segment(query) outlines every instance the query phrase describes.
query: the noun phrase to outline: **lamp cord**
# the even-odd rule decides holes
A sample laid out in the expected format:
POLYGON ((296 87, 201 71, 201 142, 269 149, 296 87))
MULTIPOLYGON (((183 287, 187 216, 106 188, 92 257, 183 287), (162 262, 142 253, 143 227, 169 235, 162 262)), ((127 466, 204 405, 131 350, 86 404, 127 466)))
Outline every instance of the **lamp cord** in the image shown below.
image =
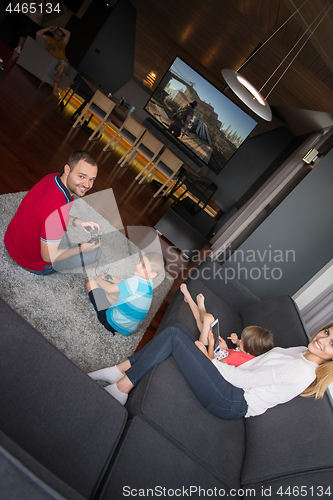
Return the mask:
MULTIPOLYGON (((262 48, 263 48, 265 44, 269 42, 271 38, 273 38, 278 31, 303 7, 308 1, 309 0, 305 0, 305 2, 292 14, 288 17, 288 18, 275 32, 262 44, 260 46, 246 61, 247 64, 262 48)), ((239 71, 243 65, 242 63, 242 65, 236 72, 238 73, 239 71)))

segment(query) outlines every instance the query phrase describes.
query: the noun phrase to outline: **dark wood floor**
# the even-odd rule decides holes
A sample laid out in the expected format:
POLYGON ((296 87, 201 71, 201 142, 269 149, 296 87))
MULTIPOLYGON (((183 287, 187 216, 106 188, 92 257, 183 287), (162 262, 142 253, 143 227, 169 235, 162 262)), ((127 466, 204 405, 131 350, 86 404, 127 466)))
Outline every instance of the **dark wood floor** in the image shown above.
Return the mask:
MULTIPOLYGON (((70 118, 73 109, 69 104, 64 110, 52 95, 50 85, 44 85, 39 89, 39 80, 15 64, 17 58, 9 47, 0 43, 0 57, 4 60, 5 70, 0 73, 0 145, 1 173, 0 194, 28 190, 45 175, 52 172, 61 172, 70 154, 77 149, 86 149, 95 157, 99 165, 99 172, 93 188, 89 193, 97 193, 112 187, 124 228, 131 226, 153 227, 171 205, 171 201, 160 198, 151 198, 157 188, 152 184, 139 185, 134 176, 142 166, 139 161, 130 167, 122 169, 116 165, 120 153, 103 153, 104 139, 97 142, 88 142, 90 132, 82 128, 72 129, 72 122, 70 118)), ((152 338, 173 295, 190 270, 199 264, 186 261, 165 239, 161 238, 162 249, 167 262, 167 269, 175 280, 170 291, 147 331, 139 347, 143 345, 152 338)))

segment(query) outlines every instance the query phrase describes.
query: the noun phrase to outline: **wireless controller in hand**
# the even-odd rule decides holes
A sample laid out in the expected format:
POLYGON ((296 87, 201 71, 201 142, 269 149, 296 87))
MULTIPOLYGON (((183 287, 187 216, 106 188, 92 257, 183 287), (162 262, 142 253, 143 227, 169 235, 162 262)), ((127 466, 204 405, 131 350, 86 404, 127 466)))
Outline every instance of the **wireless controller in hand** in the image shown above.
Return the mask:
POLYGON ((86 228, 90 233, 91 237, 88 241, 88 243, 97 243, 101 240, 100 239, 98 236, 98 232, 95 228, 91 228, 90 226, 86 228))

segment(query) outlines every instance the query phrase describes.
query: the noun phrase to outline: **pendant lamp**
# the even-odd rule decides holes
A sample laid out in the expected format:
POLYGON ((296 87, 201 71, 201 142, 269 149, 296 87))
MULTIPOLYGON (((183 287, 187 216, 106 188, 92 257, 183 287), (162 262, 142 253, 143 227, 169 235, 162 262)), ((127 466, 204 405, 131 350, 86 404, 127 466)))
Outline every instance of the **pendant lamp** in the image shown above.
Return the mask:
MULTIPOLYGON (((294 44, 292 48, 264 84, 259 91, 246 79, 241 75, 239 73, 239 69, 235 71, 228 69, 223 69, 221 72, 224 79, 230 88, 252 111, 265 120, 270 121, 272 120, 272 112, 267 100, 268 97, 307 43, 310 37, 315 31, 329 11, 332 7, 329 1, 312 22, 298 41, 294 44), (310 34, 306 40, 283 72, 282 74, 266 96, 266 98, 262 96, 261 91, 271 79, 306 34, 310 30, 310 34), (316 22, 319 17, 326 8, 327 5, 329 7, 313 30, 311 30, 311 26, 316 22)), ((258 52, 309 0, 306 0, 265 42, 261 45, 259 49, 254 52, 246 62, 246 65, 258 52)))
POLYGON ((144 84, 150 88, 152 88, 155 82, 158 72, 157 70, 152 70, 154 71, 150 71, 148 75, 142 80, 144 84))

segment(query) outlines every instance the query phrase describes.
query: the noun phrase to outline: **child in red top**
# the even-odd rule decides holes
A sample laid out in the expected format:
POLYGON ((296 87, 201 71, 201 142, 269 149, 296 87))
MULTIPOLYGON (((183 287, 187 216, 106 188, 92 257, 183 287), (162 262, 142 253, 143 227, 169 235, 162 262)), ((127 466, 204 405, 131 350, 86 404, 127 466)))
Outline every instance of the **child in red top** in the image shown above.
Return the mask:
POLYGON ((214 339, 211 330, 211 325, 215 319, 212 314, 206 312, 204 301, 204 297, 201 293, 197 297, 197 304, 192 298, 187 288, 186 284, 181 284, 180 289, 184 296, 184 300, 188 303, 196 320, 200 335, 198 342, 207 347, 209 357, 212 359, 216 358, 221 362, 234 366, 238 366, 255 357, 268 351, 274 347, 273 334, 267 329, 257 326, 248 326, 242 331, 240 340, 236 333, 232 333, 228 338, 237 346, 236 349, 229 349, 225 341, 220 336, 220 343, 219 348, 214 350, 214 339))

